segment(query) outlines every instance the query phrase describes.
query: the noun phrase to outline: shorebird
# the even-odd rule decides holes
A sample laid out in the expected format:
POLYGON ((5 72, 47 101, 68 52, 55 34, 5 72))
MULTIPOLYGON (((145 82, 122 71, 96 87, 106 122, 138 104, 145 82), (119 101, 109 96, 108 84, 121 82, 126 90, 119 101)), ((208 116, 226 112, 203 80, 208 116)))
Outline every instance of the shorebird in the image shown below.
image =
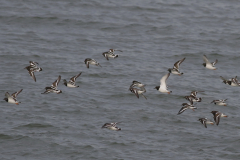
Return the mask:
POLYGON ((211 113, 213 114, 215 122, 216 122, 216 125, 218 125, 220 121, 220 117, 227 117, 229 116, 225 115, 222 113, 218 111, 212 111, 211 113))
POLYGON ((203 91, 192 91, 190 95, 191 96, 185 96, 185 100, 186 99, 189 101, 197 102, 201 102, 202 98, 200 96, 198 99, 197 94, 199 92, 205 92, 203 91))
POLYGON ((183 107, 179 110, 178 115, 182 113, 186 110, 188 109, 192 109, 194 112, 194 109, 198 109, 194 106, 193 107, 193 102, 192 101, 189 103, 183 103, 182 105, 183 107))
POLYGON ((205 127, 206 128, 207 128, 207 124, 212 124, 213 125, 215 124, 206 118, 201 118, 197 121, 200 121, 205 127))
POLYGON ((68 87, 75 88, 80 86, 76 86, 75 82, 77 78, 81 75, 82 72, 81 72, 77 75, 72 77, 69 81, 68 83, 64 78, 63 82, 64 80, 64 85, 68 87))
POLYGON ((25 69, 27 69, 29 73, 29 74, 33 79, 36 83, 36 78, 34 74, 34 72, 38 72, 42 71, 42 68, 38 67, 37 68, 38 63, 33 61, 29 61, 30 65, 24 68, 25 69))
POLYGON ((135 81, 135 80, 131 83, 133 84, 129 87, 131 88, 132 87, 136 87, 134 86, 139 87, 145 87, 147 85, 140 83, 142 82, 135 81))
POLYGON ((11 95, 7 92, 5 94, 6 99, 5 97, 4 100, 9 103, 13 103, 18 105, 20 105, 18 104, 22 102, 17 101, 17 95, 24 89, 19 90, 21 91, 16 92, 11 95))
POLYGON ((173 74, 176 74, 182 76, 180 75, 184 74, 179 71, 180 64, 186 59, 184 58, 178 61, 174 64, 173 68, 169 68, 168 71, 173 74))
POLYGON ((122 129, 120 128, 119 128, 115 125, 122 122, 115 122, 113 123, 105 123, 102 127, 102 128, 106 128, 112 130, 118 131, 122 129))
POLYGON ((61 76, 59 75, 58 79, 52 83, 53 84, 49 87, 45 87, 45 90, 47 90, 43 93, 41 94, 46 94, 51 92, 59 94, 60 93, 62 93, 62 91, 57 89, 57 87, 61 79, 61 76))
POLYGON ((134 88, 130 86, 129 90, 137 96, 138 99, 140 94, 141 95, 146 99, 148 99, 142 94, 146 92, 146 89, 144 87, 140 87, 140 89, 134 88))
POLYGON ((87 67, 88 68, 89 68, 89 64, 90 64, 102 67, 96 60, 90 58, 86 58, 85 61, 84 61, 87 67))
POLYGON ((223 100, 225 99, 221 99, 217 100, 214 100, 210 103, 214 103, 216 106, 216 104, 222 106, 227 106, 227 103, 224 101, 227 101, 227 99, 223 100))
POLYGON ((167 73, 167 74, 163 76, 160 80, 160 86, 157 86, 154 88, 161 92, 170 94, 172 91, 169 91, 167 86, 166 83, 167 80, 170 75, 170 73, 167 73))
POLYGON ((229 80, 226 79, 221 76, 219 77, 224 81, 222 82, 231 86, 240 86, 240 83, 238 81, 237 76, 234 78, 229 79, 229 80))
POLYGON ((110 57, 111 58, 115 58, 114 59, 118 57, 118 55, 116 54, 111 53, 107 52, 102 53, 102 54, 108 61, 110 57))
POLYGON ((203 61, 204 59, 205 63, 203 63, 203 66, 207 68, 212 70, 216 70, 217 68, 216 69, 215 65, 218 61, 217 58, 215 62, 210 63, 207 58, 205 54, 203 57, 203 61))
POLYGON ((197 93, 200 92, 205 92, 203 91, 192 91, 191 94, 192 96, 197 97, 197 93))
POLYGON ((202 98, 201 97, 199 98, 195 97, 191 95, 189 96, 185 96, 184 98, 189 101, 197 102, 201 102, 202 98))

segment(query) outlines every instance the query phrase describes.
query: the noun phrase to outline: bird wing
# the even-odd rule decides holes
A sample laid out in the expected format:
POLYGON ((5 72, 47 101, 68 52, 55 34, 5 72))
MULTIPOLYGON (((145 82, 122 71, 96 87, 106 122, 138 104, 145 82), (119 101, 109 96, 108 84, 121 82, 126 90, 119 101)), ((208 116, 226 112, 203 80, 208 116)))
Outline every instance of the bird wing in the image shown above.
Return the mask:
POLYGON ((196 97, 197 95, 197 91, 192 91, 191 94, 192 96, 196 97))
POLYGON ((130 88, 130 91, 136 95, 137 97, 138 99, 139 97, 139 95, 136 88, 130 88))
POLYGON ((204 60, 206 64, 209 63, 210 63, 207 58, 205 54, 203 57, 203 61, 204 60))
POLYGON ((182 107, 179 111, 178 114, 184 113, 183 112, 187 109, 188 109, 187 105, 186 107, 182 107))
POLYGON ((7 98, 11 97, 11 96, 7 91, 5 94, 6 99, 7 98))
POLYGON ((77 75, 72 77, 69 82, 71 83, 75 83, 76 79, 80 76, 82 72, 81 72, 77 75))
POLYGON ((59 75, 58 79, 52 83, 51 88, 56 89, 61 79, 61 76, 59 75))
POLYGON ((87 67, 88 69, 89 67, 89 61, 91 61, 91 59, 90 58, 86 58, 85 61, 84 61, 87 67))
POLYGON ((109 60, 107 54, 109 54, 109 52, 105 52, 101 54, 107 59, 108 60, 109 60))
POLYGON ((183 59, 178 61, 175 63, 173 68, 177 69, 178 70, 180 65, 185 59, 184 57, 183 59))
POLYGON ((217 58, 215 62, 212 62, 212 65, 215 66, 215 65, 218 61, 218 60, 217 58))
POLYGON ((30 67, 34 67, 33 68, 37 67, 38 63, 33 61, 29 61, 30 65, 30 67))
POLYGON ((237 75, 236 77, 231 79, 232 82, 236 84, 240 84, 239 83, 237 79, 237 75))
POLYGON ((219 101, 218 100, 214 100, 210 103, 214 103, 219 101))
POLYGON ((32 77, 35 82, 36 82, 36 78, 33 70, 31 69, 28 71, 30 76, 32 77))
POLYGON ((163 88, 167 88, 166 82, 168 78, 170 75, 170 73, 168 73, 162 77, 160 81, 160 86, 164 87, 163 86, 165 87, 163 88))
POLYGON ((223 81, 227 81, 227 79, 226 79, 221 76, 220 77, 223 81))
POLYGON ((12 97, 15 99, 20 92, 22 92, 23 89, 21 89, 21 90, 12 94, 12 97))
POLYGON ((218 125, 220 121, 220 117, 221 113, 219 112, 217 112, 214 117, 214 119, 216 123, 216 125, 218 125))
POLYGON ((206 119, 202 120, 202 124, 206 127, 204 128, 207 128, 206 121, 206 119))

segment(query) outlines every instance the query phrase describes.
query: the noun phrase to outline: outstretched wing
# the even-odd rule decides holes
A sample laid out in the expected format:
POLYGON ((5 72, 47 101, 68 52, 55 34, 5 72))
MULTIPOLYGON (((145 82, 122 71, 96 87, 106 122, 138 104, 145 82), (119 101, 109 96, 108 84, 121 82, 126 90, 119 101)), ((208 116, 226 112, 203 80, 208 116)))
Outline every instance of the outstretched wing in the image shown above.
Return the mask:
POLYGON ((15 99, 20 92, 22 92, 23 89, 21 89, 21 90, 12 94, 12 97, 15 99))
POLYGON ((12 96, 7 92, 6 91, 5 96, 7 98, 12 96))
POLYGON ((203 91, 192 91, 191 94, 192 96, 196 97, 198 92, 205 92, 203 91))
POLYGON ((220 121, 220 118, 221 114, 222 113, 219 112, 215 113, 214 119, 216 123, 216 125, 218 125, 220 121))
POLYGON ((182 113, 186 110, 187 110, 187 106, 185 107, 183 107, 179 110, 178 115, 182 113))
POLYGON ((215 65, 218 61, 217 58, 215 62, 212 62, 212 65, 215 66, 215 65))
POLYGON ((175 63, 173 68, 177 69, 178 70, 180 65, 185 59, 184 57, 183 59, 178 61, 175 63))
POLYGON ((130 88, 130 91, 136 95, 137 97, 138 99, 139 97, 139 95, 136 89, 134 88, 130 88))
POLYGON ((30 76, 32 77, 35 82, 36 82, 36 78, 33 70, 31 69, 28 71, 30 76))
POLYGON ((69 82, 73 84, 75 84, 76 79, 80 76, 82 72, 81 72, 77 75, 72 77, 69 82))
POLYGON ((56 89, 61 79, 61 76, 59 75, 58 79, 52 83, 51 87, 52 89, 56 89))
POLYGON ((165 88, 166 89, 167 89, 167 85, 166 82, 168 78, 170 75, 170 73, 168 73, 162 77, 160 81, 160 86, 165 88))
POLYGON ((38 63, 33 61, 29 61, 30 65, 30 67, 35 68, 37 67, 38 63))
POLYGON ((210 63, 207 58, 205 54, 203 57, 203 61, 204 60, 206 64, 209 63, 210 63))
POLYGON ((109 60, 108 57, 107 53, 108 54, 110 53, 108 52, 103 52, 102 55, 108 60, 109 60))
POLYGON ((88 69, 89 67, 89 62, 92 60, 90 58, 86 58, 85 61, 84 61, 87 67, 88 69))
POLYGON ((208 120, 206 118, 202 118, 198 120, 206 127, 204 128, 207 128, 206 121, 208 120))
POLYGON ((223 81, 227 81, 227 79, 226 79, 221 76, 220 77, 223 81))
POLYGON ((239 85, 239 83, 237 79, 237 75, 235 78, 232 78, 232 82, 238 85, 239 85))

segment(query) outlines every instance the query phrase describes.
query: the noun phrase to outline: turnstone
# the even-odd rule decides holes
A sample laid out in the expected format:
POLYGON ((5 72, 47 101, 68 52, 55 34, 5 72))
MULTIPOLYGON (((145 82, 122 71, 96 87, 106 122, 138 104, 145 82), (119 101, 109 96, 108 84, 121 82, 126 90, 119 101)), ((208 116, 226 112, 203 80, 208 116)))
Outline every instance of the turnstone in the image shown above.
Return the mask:
POLYGON ((170 94, 172 91, 169 91, 167 85, 166 86, 166 81, 170 75, 170 73, 167 73, 167 74, 163 76, 160 80, 160 86, 157 86, 154 88, 161 92, 170 94))
POLYGON ((109 51, 105 52, 102 53, 103 56, 108 60, 110 60, 107 58, 116 58, 120 55, 114 54, 115 51, 118 51, 123 52, 121 50, 113 49, 109 49, 109 51))
POLYGON ((62 93, 62 91, 57 89, 57 87, 61 79, 61 76, 59 75, 58 79, 52 83, 53 84, 49 87, 45 87, 45 90, 47 90, 43 93, 41 94, 46 94, 51 92, 59 94, 60 93, 62 93))
POLYGON ((37 66, 38 63, 33 61, 29 61, 30 64, 31 65, 24 68, 27 69, 29 73, 29 74, 33 79, 36 83, 36 78, 34 74, 34 72, 38 72, 42 71, 42 68, 38 67, 37 66))
POLYGON ((82 72, 81 72, 77 75, 72 77, 69 81, 68 83, 64 78, 63 82, 64 80, 64 85, 68 87, 75 88, 80 86, 76 86, 75 83, 76 79, 80 76, 82 72))
POLYGON ((37 68, 38 63, 33 61, 29 61, 30 65, 30 67, 35 68, 37 68))
POLYGON ((146 99, 148 99, 142 94, 146 92, 145 88, 144 87, 140 87, 140 89, 134 88, 130 86, 129 90, 137 96, 138 99, 140 94, 141 95, 146 99))
POLYGON ((118 57, 118 55, 116 54, 111 53, 107 52, 102 53, 102 54, 108 61, 110 57, 111 58, 115 58, 114 59, 118 57))
POLYGON ((191 94, 192 96, 196 97, 198 92, 205 92, 203 91, 192 91, 191 94))
POLYGON ((223 83, 233 86, 240 86, 240 83, 238 81, 237 76, 234 78, 228 80, 224 78, 221 76, 220 77, 223 81, 223 83))
POLYGON ((197 95, 198 92, 205 92, 203 91, 192 91, 190 95, 191 96, 185 96, 185 100, 186 99, 191 102, 191 101, 196 102, 201 102, 202 98, 198 98, 197 95))
POLYGON ((206 118, 200 118, 199 120, 205 127, 206 128, 207 128, 207 124, 212 124, 213 125, 215 124, 206 118))
POLYGON ((194 112, 194 109, 198 109, 194 106, 193 107, 193 103, 191 100, 190 104, 188 103, 183 103, 182 105, 183 107, 179 110, 178 115, 182 113, 186 110, 188 109, 192 109, 194 112))
POLYGON ((86 58, 85 61, 84 61, 87 67, 88 68, 89 68, 89 64, 90 64, 102 67, 96 60, 90 58, 86 58))
POLYGON ((238 82, 237 75, 234 79, 233 77, 232 80, 231 86, 240 86, 240 83, 238 82))
POLYGON ((9 103, 13 103, 18 105, 20 105, 18 104, 22 102, 17 101, 17 95, 24 89, 19 90, 21 91, 16 92, 11 95, 7 92, 5 94, 6 99, 5 97, 4 100, 9 103))
POLYGON ((227 106, 227 103, 224 101, 227 101, 227 99, 223 100, 225 99, 221 99, 217 100, 214 100, 210 103, 214 103, 216 106, 216 104, 222 106, 227 106))
POLYGON ((112 130, 118 131, 122 129, 120 128, 119 128, 115 125, 122 122, 115 122, 113 123, 105 123, 102 127, 102 128, 106 128, 112 130))
POLYGON ((219 77, 224 81, 222 82, 229 85, 233 84, 232 83, 231 79, 228 80, 224 78, 221 76, 219 77))
POLYGON ((189 101, 197 102, 201 102, 202 98, 198 98, 191 95, 189 96, 185 96, 184 98, 189 101))
POLYGON ((135 81, 135 79, 132 83, 132 86, 131 84, 130 88, 135 86, 138 87, 145 87, 147 85, 140 83, 142 82, 135 81))
POLYGON ((186 59, 184 58, 178 61, 174 64, 173 68, 169 68, 168 71, 173 74, 181 75, 184 74, 179 71, 180 64, 186 59))
POLYGON ((214 117, 214 121, 216 122, 216 125, 218 125, 220 121, 220 117, 227 117, 229 116, 225 115, 222 113, 218 111, 214 111, 210 112, 212 113, 214 117))
POLYGON ((203 57, 203 58, 205 62, 204 64, 203 62, 203 66, 207 68, 212 70, 216 70, 217 68, 216 69, 215 65, 218 61, 217 58, 215 62, 210 63, 207 58, 205 54, 203 57))

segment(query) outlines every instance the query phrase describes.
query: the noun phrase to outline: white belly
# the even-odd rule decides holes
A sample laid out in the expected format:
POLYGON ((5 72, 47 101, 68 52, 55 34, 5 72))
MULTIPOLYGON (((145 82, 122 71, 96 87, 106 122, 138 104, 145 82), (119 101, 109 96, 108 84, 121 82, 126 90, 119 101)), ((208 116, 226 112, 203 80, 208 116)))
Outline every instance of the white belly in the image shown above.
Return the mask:
POLYGON ((69 83, 67 83, 67 87, 74 88, 76 88, 76 86, 69 83))
POLYGON ((9 98, 8 99, 8 103, 14 103, 15 105, 16 101, 12 98, 11 97, 9 98))
POLYGON ((224 102, 220 102, 215 104, 222 106, 224 106, 228 105, 224 102))
POLYGON ((212 64, 208 64, 207 63, 206 68, 213 70, 217 69, 217 68, 212 66, 212 64))

